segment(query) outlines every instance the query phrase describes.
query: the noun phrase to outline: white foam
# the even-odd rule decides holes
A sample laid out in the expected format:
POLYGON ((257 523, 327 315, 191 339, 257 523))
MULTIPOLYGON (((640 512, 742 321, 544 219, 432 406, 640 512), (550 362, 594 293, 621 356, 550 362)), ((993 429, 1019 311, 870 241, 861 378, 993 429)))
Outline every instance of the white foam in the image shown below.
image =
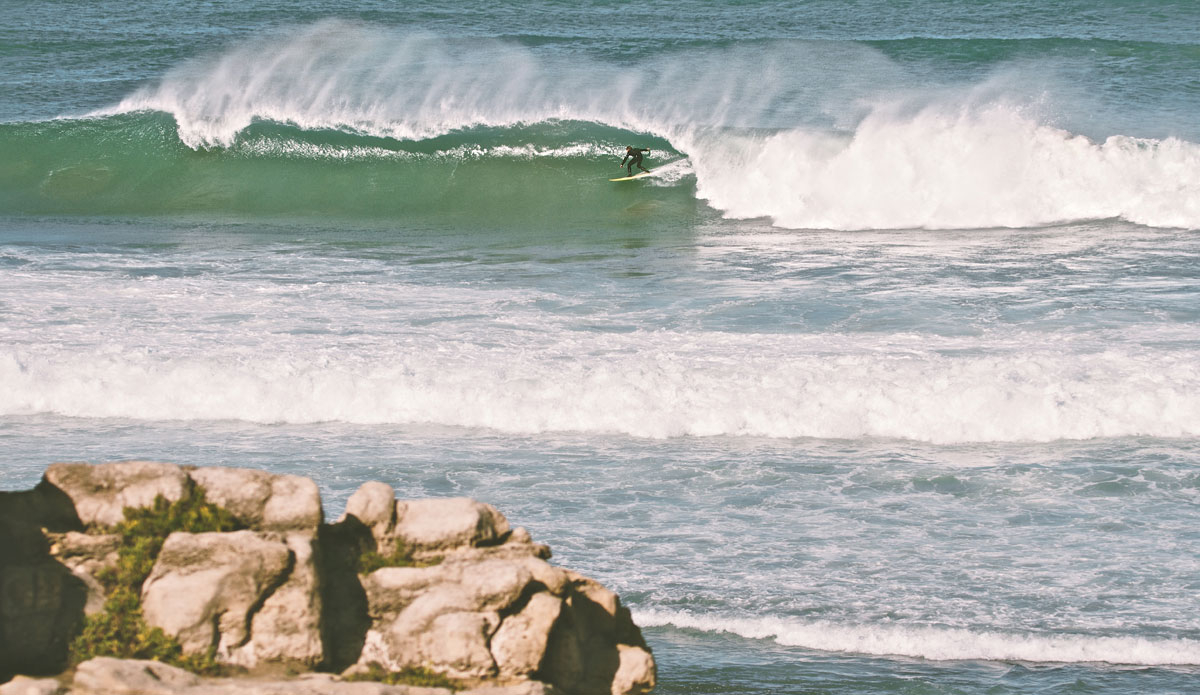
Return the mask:
POLYGON ((1187 639, 1154 639, 1131 636, 1098 636, 1075 634, 1051 634, 892 624, 848 625, 825 621, 805 621, 781 618, 728 618, 651 610, 639 610, 634 613, 635 622, 644 627, 667 626, 717 633, 728 633, 751 639, 770 639, 782 645, 825 651, 885 656, 901 656, 937 660, 971 660, 1078 663, 1097 662, 1136 665, 1200 665, 1200 641, 1187 639))
POLYGON ((304 159, 348 161, 374 161, 382 159, 409 161, 488 159, 569 159, 610 155, 612 150, 590 143, 577 143, 554 147, 541 147, 530 144, 515 146, 502 145, 494 146, 464 145, 429 153, 364 146, 344 146, 265 138, 257 138, 235 144, 233 151, 246 156, 271 156, 304 159))
POLYGON ((1112 350, 1090 353, 1035 349, 960 357, 893 347, 858 348, 830 337, 647 332, 615 335, 546 330, 544 334, 503 344, 464 341, 464 337, 407 336, 398 343, 336 350, 298 336, 239 346, 192 344, 146 350, 111 345, 67 350, 50 346, 0 349, 0 415, 41 413, 154 420, 240 420, 269 423, 430 423, 522 433, 555 431, 610 432, 650 438, 727 435, 836 438, 887 437, 937 442, 1026 441, 1132 436, 1200 437, 1200 353, 1112 350))
POLYGON ((863 229, 1028 227, 1075 220, 1118 218, 1154 227, 1200 227, 1200 145, 1175 139, 1161 141, 1114 136, 1099 143, 1035 121, 1010 104, 998 103, 967 107, 952 103, 929 105, 912 115, 884 106, 872 112, 851 134, 839 135, 799 128, 761 137, 711 136, 691 146, 701 196, 733 218, 769 217, 780 226, 791 228, 863 229))

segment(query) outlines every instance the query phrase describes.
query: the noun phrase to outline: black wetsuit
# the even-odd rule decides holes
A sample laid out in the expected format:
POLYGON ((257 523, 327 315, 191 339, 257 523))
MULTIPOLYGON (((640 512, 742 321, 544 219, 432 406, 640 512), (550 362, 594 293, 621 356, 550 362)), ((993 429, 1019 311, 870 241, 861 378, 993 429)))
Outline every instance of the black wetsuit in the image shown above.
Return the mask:
POLYGON ((620 166, 625 166, 627 159, 629 163, 627 168, 629 175, 633 174, 632 169, 634 165, 643 171, 649 171, 642 166, 643 153, 649 153, 651 149, 631 148, 627 153, 620 166))

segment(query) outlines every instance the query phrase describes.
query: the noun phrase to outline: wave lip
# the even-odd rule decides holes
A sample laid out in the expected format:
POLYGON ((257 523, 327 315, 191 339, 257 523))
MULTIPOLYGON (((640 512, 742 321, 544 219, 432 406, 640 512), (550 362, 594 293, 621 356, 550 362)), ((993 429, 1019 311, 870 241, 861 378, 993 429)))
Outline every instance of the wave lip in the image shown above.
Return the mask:
POLYGON ((1178 666, 1200 665, 1200 640, 1182 639, 1154 639, 1130 636, 1098 636, 1071 634, 1043 634, 928 626, 882 625, 846 625, 825 621, 810 622, 780 618, 727 618, 649 609, 634 611, 634 620, 643 627, 670 626, 713 633, 730 633, 749 639, 770 639, 783 646, 793 646, 822 651, 854 653, 877 656, 899 656, 941 661, 973 660, 1042 663, 1108 663, 1117 665, 1178 666))

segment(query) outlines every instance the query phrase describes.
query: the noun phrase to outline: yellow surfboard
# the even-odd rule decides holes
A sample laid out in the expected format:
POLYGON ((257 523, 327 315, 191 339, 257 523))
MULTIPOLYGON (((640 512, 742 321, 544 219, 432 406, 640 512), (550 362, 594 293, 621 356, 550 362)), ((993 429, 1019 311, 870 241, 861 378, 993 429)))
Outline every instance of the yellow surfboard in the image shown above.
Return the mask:
POLYGON ((651 175, 655 172, 640 172, 634 175, 618 178, 608 179, 611 181, 628 181, 643 178, 651 175))

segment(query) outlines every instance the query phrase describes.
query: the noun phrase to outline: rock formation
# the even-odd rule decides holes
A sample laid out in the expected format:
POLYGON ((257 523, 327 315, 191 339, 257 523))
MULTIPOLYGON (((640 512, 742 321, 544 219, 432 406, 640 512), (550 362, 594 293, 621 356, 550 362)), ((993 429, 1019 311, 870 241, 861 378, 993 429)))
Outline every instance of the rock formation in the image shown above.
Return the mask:
POLYGON ((482 693, 568 693, 618 695, 649 692, 655 681, 655 662, 618 596, 592 580, 549 563, 550 552, 490 505, 467 499, 397 500, 390 485, 367 482, 350 498, 345 515, 336 524, 325 524, 317 486, 307 478, 232 468, 187 468, 164 463, 137 461, 106 464, 53 464, 33 492, 0 493, 0 682, 14 674, 53 675, 68 665, 67 646, 85 616, 104 609, 106 572, 114 572, 121 538, 108 529, 123 520, 125 508, 151 507, 157 498, 178 502, 199 491, 243 527, 236 531, 169 534, 141 587, 141 607, 146 623, 178 641, 185 655, 211 655, 220 663, 257 677, 210 679, 158 662, 97 658, 79 665, 70 683, 20 678, 0 687, 0 695, 52 692, 61 686, 74 693, 345 693, 349 695, 446 692, 440 689, 343 680, 350 676, 417 669, 443 675, 482 693), (305 676, 268 682, 263 676, 287 671, 305 676))

